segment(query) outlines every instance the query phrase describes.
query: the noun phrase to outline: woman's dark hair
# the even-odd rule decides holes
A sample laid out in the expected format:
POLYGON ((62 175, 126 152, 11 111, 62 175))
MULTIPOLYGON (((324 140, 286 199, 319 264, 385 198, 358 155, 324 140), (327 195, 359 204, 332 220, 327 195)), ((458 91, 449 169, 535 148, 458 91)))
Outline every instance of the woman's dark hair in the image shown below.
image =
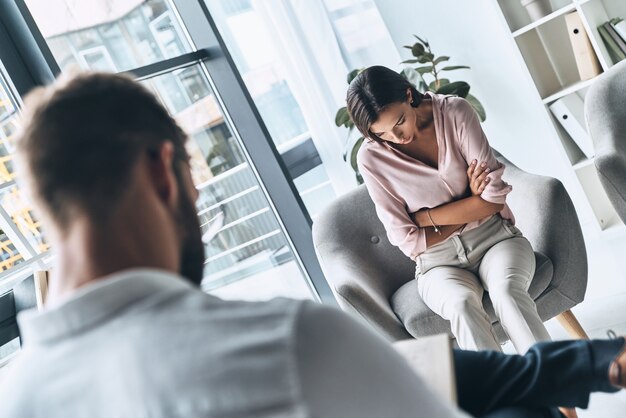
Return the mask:
POLYGON ((350 84, 347 93, 347 109, 353 122, 363 136, 381 142, 383 140, 370 131, 370 127, 378 118, 381 112, 390 104, 404 102, 407 98, 407 90, 411 89, 413 100, 411 106, 418 107, 424 95, 418 92, 412 84, 401 75, 390 69, 383 66, 372 66, 359 73, 350 84))

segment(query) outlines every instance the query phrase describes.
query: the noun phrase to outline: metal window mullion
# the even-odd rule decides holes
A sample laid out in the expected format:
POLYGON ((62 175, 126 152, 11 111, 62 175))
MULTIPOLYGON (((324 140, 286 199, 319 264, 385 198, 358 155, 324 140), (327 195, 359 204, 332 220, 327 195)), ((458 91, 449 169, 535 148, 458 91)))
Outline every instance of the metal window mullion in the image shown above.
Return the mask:
POLYGON ((224 118, 229 121, 234 134, 239 137, 253 170, 258 177, 279 222, 285 232, 286 238, 294 250, 294 256, 302 267, 318 297, 325 303, 336 304, 333 294, 323 274, 316 255, 312 239, 311 220, 285 165, 271 138, 267 129, 230 55, 204 2, 200 0, 196 1, 173 0, 177 10, 197 48, 211 50, 211 59, 204 61, 203 66, 207 69, 212 87, 220 104, 225 111, 224 118))
POLYGON ((44 38, 31 15, 24 0, 0 1, 0 59, 4 65, 10 78, 20 96, 23 96, 34 87, 52 82, 60 70, 44 38))
POLYGON ((130 74, 139 81, 155 77, 172 71, 190 66, 206 59, 210 58, 210 52, 207 50, 199 50, 182 54, 175 57, 162 60, 139 67, 132 69, 122 71, 122 73, 128 73, 130 74))
POLYGON ((0 273, 0 295, 12 288, 15 284, 33 271, 35 266, 42 270, 46 270, 49 268, 45 263, 44 259, 50 256, 50 251, 48 251, 32 258, 19 263, 13 267, 0 273))
POLYGON ((11 217, 0 204, 0 227, 9 238, 24 259, 29 259, 36 255, 36 252, 14 222, 11 217))
POLYGON ((0 184, 0 194, 1 194, 6 190, 7 190, 12 187, 16 186, 16 184, 15 180, 11 180, 0 184))

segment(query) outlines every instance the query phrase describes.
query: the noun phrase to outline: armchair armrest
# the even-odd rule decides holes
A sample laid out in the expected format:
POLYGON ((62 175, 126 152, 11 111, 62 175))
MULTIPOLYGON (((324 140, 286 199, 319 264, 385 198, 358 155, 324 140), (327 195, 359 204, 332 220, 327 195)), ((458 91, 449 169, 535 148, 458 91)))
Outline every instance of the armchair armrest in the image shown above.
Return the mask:
MULTIPOLYGON (((342 309, 353 314, 375 328, 381 334, 392 341, 412 338, 391 308, 389 301, 390 295, 389 283, 385 279, 385 272, 381 270, 381 265, 374 262, 369 262, 364 258, 357 258, 349 251, 343 250, 332 244, 320 243, 316 242, 316 252, 323 271, 342 309)), ((314 223, 314 234, 316 229, 314 223)))
POLYGON ((506 166, 504 180, 513 186, 513 191, 507 196, 507 202, 516 217, 516 222, 520 229, 532 244, 534 250, 547 256, 553 262, 554 274, 550 287, 556 289, 576 303, 582 302, 586 290, 588 269, 585 243, 578 217, 571 199, 562 183, 557 179, 528 173, 521 170, 499 154, 497 156, 506 166))

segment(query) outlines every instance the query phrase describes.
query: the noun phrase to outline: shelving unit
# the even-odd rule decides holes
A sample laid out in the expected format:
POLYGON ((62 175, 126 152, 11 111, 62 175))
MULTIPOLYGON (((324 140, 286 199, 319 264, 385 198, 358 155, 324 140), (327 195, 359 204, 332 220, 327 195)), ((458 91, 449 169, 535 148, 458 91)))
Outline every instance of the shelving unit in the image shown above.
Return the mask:
POLYGON ((566 15, 572 12, 578 13, 603 72, 614 65, 596 27, 616 16, 626 18, 626 0, 551 0, 551 13, 533 22, 518 0, 496 0, 513 41, 517 47, 541 100, 539 104, 550 116, 563 153, 577 178, 600 228, 604 229, 620 221, 602 187, 592 158, 586 156, 552 113, 549 106, 558 100, 570 95, 577 95, 584 100, 588 87, 595 81, 595 77, 587 80, 581 80, 570 40, 566 23, 566 15))

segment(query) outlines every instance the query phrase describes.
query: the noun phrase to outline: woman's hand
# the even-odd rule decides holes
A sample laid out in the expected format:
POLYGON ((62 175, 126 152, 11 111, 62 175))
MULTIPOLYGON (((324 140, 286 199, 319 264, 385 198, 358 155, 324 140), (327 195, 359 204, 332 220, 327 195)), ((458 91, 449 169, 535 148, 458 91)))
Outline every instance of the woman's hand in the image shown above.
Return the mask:
POLYGON ((470 164, 468 168, 467 173, 469 181, 469 185, 471 192, 473 196, 480 196, 489 182, 490 180, 487 176, 491 170, 487 166, 486 162, 482 162, 481 164, 478 164, 477 160, 473 160, 470 164))

